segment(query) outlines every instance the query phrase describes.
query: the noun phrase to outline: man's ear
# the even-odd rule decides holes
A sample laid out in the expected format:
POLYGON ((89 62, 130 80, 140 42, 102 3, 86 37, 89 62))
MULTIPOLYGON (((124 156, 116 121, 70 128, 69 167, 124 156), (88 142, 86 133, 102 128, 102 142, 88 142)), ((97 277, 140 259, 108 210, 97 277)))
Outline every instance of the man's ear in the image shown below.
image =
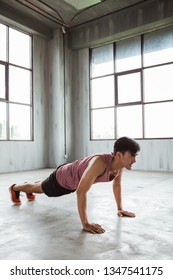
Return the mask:
POLYGON ((122 157, 122 153, 118 151, 116 154, 117 158, 121 158, 122 157))

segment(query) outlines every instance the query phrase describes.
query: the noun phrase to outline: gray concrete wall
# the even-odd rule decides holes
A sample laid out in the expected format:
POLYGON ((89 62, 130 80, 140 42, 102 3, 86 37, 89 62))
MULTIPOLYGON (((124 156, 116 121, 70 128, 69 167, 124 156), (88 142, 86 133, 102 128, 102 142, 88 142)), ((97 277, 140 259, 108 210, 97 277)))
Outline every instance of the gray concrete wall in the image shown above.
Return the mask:
POLYGON ((48 100, 47 83, 47 52, 48 50, 47 41, 39 37, 34 35, 33 38, 33 86, 34 110, 33 114, 34 120, 34 141, 0 141, 0 173, 6 172, 10 172, 33 169, 48 167, 48 136, 47 129, 48 119, 49 113, 47 104, 48 100))
POLYGON ((76 27, 69 31, 68 42, 71 49, 75 50, 88 47, 92 47, 98 45, 133 36, 148 31, 154 30, 161 27, 166 26, 173 24, 173 0, 147 0, 133 6, 116 12, 101 18, 76 27))
POLYGON ((78 52, 73 52, 73 70, 74 68, 73 75, 73 113, 74 135, 74 143, 73 158, 76 159, 88 155, 89 135, 90 126, 89 123, 89 49, 85 49, 78 52))
POLYGON ((72 63, 70 63, 71 59, 71 51, 66 49, 66 40, 63 39, 63 34, 61 29, 57 29, 53 35, 53 39, 49 41, 49 71, 48 86, 49 90, 48 94, 49 98, 49 125, 48 129, 49 139, 49 166, 54 167, 64 163, 70 160, 71 155, 71 151, 73 144, 73 138, 72 133, 73 129, 72 116, 71 93, 72 85, 71 87, 72 78, 71 69, 72 63), (64 158, 67 154, 68 159, 64 158))

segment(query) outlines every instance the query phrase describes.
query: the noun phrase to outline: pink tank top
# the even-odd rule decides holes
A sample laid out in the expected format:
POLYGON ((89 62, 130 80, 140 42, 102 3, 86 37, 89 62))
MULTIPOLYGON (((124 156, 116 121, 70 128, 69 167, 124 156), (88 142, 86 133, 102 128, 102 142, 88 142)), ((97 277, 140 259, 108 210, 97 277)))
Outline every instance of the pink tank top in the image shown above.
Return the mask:
MULTIPOLYGON (((97 156, 101 156, 105 160, 107 167, 104 173, 100 176, 95 179, 94 183, 103 182, 109 182, 110 180, 110 173, 109 175, 111 163, 113 158, 113 154, 95 154, 73 162, 71 163, 66 164, 57 169, 56 174, 56 178, 59 184, 63 187, 67 189, 69 189, 76 190, 78 186, 80 180, 84 172, 88 165, 89 161, 93 158, 97 156)), ((117 172, 114 178, 119 176, 121 172, 121 168, 120 170, 117 170, 117 172)))

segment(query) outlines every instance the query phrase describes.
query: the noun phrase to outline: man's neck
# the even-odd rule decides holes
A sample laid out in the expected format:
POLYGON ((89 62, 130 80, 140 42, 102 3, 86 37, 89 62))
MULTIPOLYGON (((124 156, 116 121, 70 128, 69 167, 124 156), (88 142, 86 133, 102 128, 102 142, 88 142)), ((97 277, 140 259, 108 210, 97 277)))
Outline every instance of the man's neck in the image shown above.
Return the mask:
POLYGON ((114 155, 111 165, 110 170, 113 174, 114 172, 114 171, 118 170, 122 168, 123 168, 123 167, 119 159, 116 155, 114 155))

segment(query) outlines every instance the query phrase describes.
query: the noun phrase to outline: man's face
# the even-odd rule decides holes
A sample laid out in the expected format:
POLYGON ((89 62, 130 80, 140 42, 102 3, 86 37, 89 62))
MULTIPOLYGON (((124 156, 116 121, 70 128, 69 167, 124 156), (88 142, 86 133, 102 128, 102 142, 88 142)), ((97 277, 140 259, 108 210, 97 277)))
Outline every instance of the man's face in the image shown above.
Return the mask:
POLYGON ((136 162, 136 158, 137 154, 135 155, 131 155, 131 153, 127 151, 128 152, 126 152, 123 154, 121 154, 121 162, 124 167, 129 170, 131 169, 133 164, 136 162))

